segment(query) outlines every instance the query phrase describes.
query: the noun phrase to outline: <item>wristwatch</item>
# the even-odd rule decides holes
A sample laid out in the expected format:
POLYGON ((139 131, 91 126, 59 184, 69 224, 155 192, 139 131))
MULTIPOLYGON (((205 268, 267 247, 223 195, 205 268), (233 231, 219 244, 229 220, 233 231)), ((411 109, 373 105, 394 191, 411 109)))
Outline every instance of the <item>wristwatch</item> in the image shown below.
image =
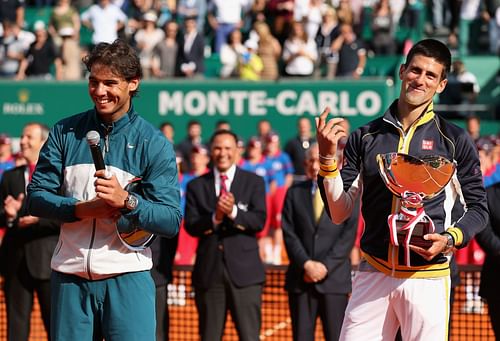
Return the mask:
POLYGON ((138 202, 138 198, 132 194, 130 192, 124 202, 124 209, 128 210, 129 211, 133 211, 137 206, 138 202))
POLYGON ((454 247, 455 243, 453 236, 449 233, 446 232, 441 235, 448 237, 447 238, 447 242, 446 247, 443 251, 445 254, 450 252, 453 247, 454 247))

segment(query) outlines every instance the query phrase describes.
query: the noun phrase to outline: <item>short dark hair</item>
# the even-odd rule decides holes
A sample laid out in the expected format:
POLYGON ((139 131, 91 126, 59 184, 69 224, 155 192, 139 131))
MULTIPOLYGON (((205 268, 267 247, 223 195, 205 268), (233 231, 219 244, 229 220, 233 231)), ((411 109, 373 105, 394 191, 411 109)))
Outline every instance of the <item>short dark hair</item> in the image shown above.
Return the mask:
POLYGON ((472 114, 467 115, 465 119, 466 121, 467 122, 471 122, 469 121, 475 120, 479 122, 480 124, 480 117, 476 114, 472 113, 472 114))
POLYGON ((188 129, 189 128, 194 125, 198 125, 201 126, 201 123, 197 120, 190 120, 187 125, 188 129))
POLYGON ((223 130, 218 130, 214 132, 210 139, 210 145, 212 145, 215 138, 220 135, 229 135, 233 137, 235 141, 236 145, 238 145, 238 141, 239 139, 237 135, 233 132, 229 130, 221 129, 223 130))
POLYGON ((227 128, 221 128, 221 126, 227 126, 230 128, 228 129, 226 130, 232 130, 230 129, 231 125, 230 125, 229 121, 225 120, 218 120, 215 124, 215 130, 220 130, 225 129, 227 128))
POLYGON ((173 124, 170 122, 168 121, 164 121, 166 122, 162 122, 160 125, 160 129, 164 129, 163 128, 168 126, 173 128, 173 124))
POLYGON ((410 50, 408 54, 405 62, 405 66, 409 66, 408 65, 415 55, 422 55, 428 57, 434 58, 438 62, 444 66, 443 72, 440 79, 446 79, 447 74, 450 70, 451 64, 451 55, 450 51, 447 46, 443 43, 437 40, 433 39, 425 39, 416 43, 410 50))
MULTIPOLYGON (((127 81, 131 81, 133 79, 141 79, 143 75, 139 57, 134 49, 124 41, 119 38, 112 43, 98 43, 88 55, 84 56, 82 60, 89 72, 94 64, 101 64, 109 67, 113 73, 121 77, 127 81)), ((139 92, 136 90, 131 92, 131 96, 134 96, 139 92)))

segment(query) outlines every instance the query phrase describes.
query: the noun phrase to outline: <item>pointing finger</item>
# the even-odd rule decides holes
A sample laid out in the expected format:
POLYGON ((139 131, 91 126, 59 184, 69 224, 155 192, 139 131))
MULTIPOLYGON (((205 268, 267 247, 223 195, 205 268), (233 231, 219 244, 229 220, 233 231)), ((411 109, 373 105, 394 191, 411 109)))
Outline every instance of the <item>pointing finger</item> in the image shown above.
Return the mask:
POLYGON ((322 130, 324 127, 326 120, 327 117, 330 112, 330 108, 328 107, 326 107, 320 115, 318 119, 318 116, 315 120, 316 122, 316 126, 318 130, 322 130))

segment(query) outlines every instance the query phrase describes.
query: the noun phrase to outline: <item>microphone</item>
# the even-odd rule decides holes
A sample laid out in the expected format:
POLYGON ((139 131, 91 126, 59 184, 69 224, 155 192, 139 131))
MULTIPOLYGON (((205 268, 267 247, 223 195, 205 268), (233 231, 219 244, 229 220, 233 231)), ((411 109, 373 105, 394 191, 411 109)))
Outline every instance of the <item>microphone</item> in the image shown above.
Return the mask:
POLYGON ((90 148, 90 149, 96 170, 96 171, 105 169, 105 166, 100 145, 100 136, 98 132, 94 130, 90 130, 86 135, 87 142, 90 148))

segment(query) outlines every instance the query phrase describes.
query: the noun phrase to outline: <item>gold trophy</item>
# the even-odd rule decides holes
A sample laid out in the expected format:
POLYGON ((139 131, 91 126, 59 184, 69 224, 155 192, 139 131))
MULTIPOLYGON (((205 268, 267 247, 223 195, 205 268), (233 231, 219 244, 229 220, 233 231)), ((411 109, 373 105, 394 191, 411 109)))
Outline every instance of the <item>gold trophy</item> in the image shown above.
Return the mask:
POLYGON ((432 242, 423 239, 423 235, 435 232, 434 222, 426 215, 423 206, 424 199, 431 199, 440 193, 447 185, 455 172, 456 164, 440 156, 430 156, 420 159, 406 154, 393 152, 395 153, 377 154, 377 161, 380 174, 388 189, 401 200, 400 210, 388 217, 391 243, 396 246, 403 246, 405 251, 405 264, 410 267, 410 255, 409 244, 426 248, 431 246, 432 242))

